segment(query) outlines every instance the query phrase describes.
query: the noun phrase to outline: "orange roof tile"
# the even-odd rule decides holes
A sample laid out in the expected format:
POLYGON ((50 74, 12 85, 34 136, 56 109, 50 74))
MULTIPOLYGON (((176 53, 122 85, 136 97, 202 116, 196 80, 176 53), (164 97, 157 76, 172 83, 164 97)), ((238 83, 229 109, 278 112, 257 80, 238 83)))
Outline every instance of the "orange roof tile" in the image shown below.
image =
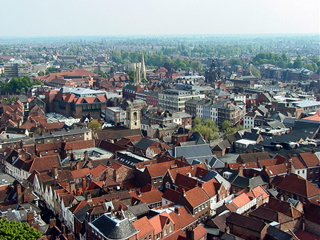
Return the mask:
POLYGON ((243 193, 233 199, 232 202, 232 203, 236 205, 238 209, 239 208, 242 207, 247 204, 251 201, 247 194, 243 193))
POLYGON ((303 153, 299 153, 299 155, 304 162, 307 166, 308 167, 313 167, 318 166, 320 165, 320 161, 316 154, 315 154, 311 152, 305 152, 303 153))
POLYGON ((198 240, 203 239, 204 236, 206 238, 207 233, 208 233, 206 229, 201 225, 198 225, 197 227, 193 229, 194 235, 194 240, 198 240))
POLYGON ((185 198, 189 203, 192 207, 195 207, 209 200, 208 196, 205 193, 200 187, 194 187, 194 188, 190 190, 185 192, 185 198))
POLYGON ((145 235, 154 231, 155 231, 154 227, 152 225, 149 221, 147 217, 146 216, 142 218, 141 218, 131 224, 135 227, 135 229, 139 231, 137 235, 137 238, 139 238, 145 235))

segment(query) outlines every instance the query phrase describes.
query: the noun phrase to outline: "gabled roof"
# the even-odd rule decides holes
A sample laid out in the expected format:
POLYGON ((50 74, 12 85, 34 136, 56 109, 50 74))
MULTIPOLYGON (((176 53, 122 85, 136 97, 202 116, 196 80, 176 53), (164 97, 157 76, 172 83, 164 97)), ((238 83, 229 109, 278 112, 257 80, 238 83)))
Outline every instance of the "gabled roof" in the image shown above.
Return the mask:
POLYGON ((151 224, 146 216, 142 217, 144 218, 139 219, 131 224, 135 227, 135 229, 139 231, 137 234, 137 238, 139 238, 145 235, 154 231, 155 230, 153 226, 151 224))
POLYGON ((172 189, 166 189, 164 192, 163 196, 162 194, 162 198, 163 198, 172 202, 177 203, 181 194, 181 193, 172 189))
POLYGON ((135 144, 135 148, 137 148, 143 150, 147 150, 147 148, 149 148, 152 144, 156 143, 158 143, 154 141, 149 139, 143 138, 139 141, 139 142, 135 144))
MULTIPOLYGON (((143 192, 139 193, 135 192, 131 192, 129 193, 131 197, 139 201, 144 203, 149 204, 157 203, 162 201, 162 197, 163 193, 157 189, 152 191, 147 192, 143 192)), ((134 199, 133 201, 135 201, 134 199)))
POLYGON ((211 159, 213 155, 211 151, 210 146, 207 144, 199 144, 201 145, 183 146, 178 146, 173 148, 169 150, 168 151, 171 156, 176 158, 183 157, 190 163, 193 161, 191 160, 197 159, 202 162, 205 162, 206 159, 211 159))
POLYGON ((149 221, 155 230, 155 235, 161 232, 162 232, 163 228, 164 227, 166 223, 170 221, 174 223, 172 218, 171 218, 167 212, 163 212, 163 213, 157 215, 149 219, 149 221))
POLYGON ((210 198, 216 195, 218 189, 215 188, 217 187, 215 186, 220 185, 217 181, 218 180, 212 179, 208 181, 201 184, 201 187, 203 190, 208 196, 210 198))
POLYGON ((269 177, 277 176, 278 175, 283 175, 287 173, 287 169, 285 165, 286 164, 278 164, 280 165, 269 166, 265 168, 265 171, 269 177))
POLYGON ((194 188, 190 190, 185 192, 185 196, 183 196, 186 200, 193 208, 198 206, 203 203, 209 200, 208 196, 205 193, 200 187, 194 187, 194 188))
POLYGON ((295 174, 291 173, 291 174, 287 175, 283 178, 284 177, 275 177, 271 184, 275 185, 278 188, 283 190, 303 196, 309 198, 317 196, 320 196, 320 189, 315 186, 310 182, 295 174))
POLYGON ((152 178, 162 176, 164 176, 167 171, 175 162, 173 161, 167 161, 169 162, 164 162, 160 163, 152 164, 148 166, 146 166, 146 170, 145 171, 149 172, 150 177, 152 178))
POLYGON ((263 205, 266 208, 273 210, 277 212, 280 212, 292 218, 298 218, 302 216, 303 214, 291 204, 291 203, 279 200, 271 197, 270 199, 269 197, 269 202, 263 205))
POLYGON ((227 219, 227 223, 239 226, 243 228, 251 230, 256 232, 261 233, 262 231, 266 226, 266 224, 260 220, 259 220, 245 216, 235 213, 231 213, 231 214, 227 219))
POLYGON ((311 152, 306 152, 304 153, 300 153, 298 154, 301 159, 306 166, 307 167, 313 167, 318 166, 320 165, 320 161, 316 154, 315 154, 311 152))
POLYGON ((282 223, 289 222, 293 219, 292 218, 280 212, 260 206, 260 207, 250 213, 250 216, 265 220, 268 222, 275 222, 282 223))
POLYGON ((258 153, 249 153, 239 154, 239 157, 237 158, 237 162, 241 162, 242 159, 245 162, 256 162, 258 160, 270 159, 270 156, 268 152, 260 152, 258 153))

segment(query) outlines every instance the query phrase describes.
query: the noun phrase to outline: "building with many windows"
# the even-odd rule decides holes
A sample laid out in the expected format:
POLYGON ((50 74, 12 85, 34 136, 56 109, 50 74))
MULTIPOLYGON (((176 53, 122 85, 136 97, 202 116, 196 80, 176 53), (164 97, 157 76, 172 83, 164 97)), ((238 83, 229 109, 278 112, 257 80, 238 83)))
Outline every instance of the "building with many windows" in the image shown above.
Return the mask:
POLYGON ((13 60, 9 62, 4 64, 4 66, 3 64, 4 72, 8 78, 20 77, 25 76, 30 76, 31 74, 31 64, 28 62, 27 62, 20 60, 13 60))
POLYGON ((205 98, 205 94, 200 94, 190 92, 192 91, 181 90, 169 89, 161 93, 160 92, 158 96, 159 98, 159 106, 165 110, 167 110, 173 112, 185 112, 185 102, 191 99, 200 99, 198 100, 205 98))
POLYGON ((84 116, 89 116, 96 119, 101 119, 101 112, 105 112, 107 99, 105 91, 99 91, 83 88, 61 88, 59 92, 57 91, 50 91, 45 93, 45 97, 47 104, 49 112, 55 112, 61 114, 65 116, 71 116, 75 118, 80 118, 84 116))

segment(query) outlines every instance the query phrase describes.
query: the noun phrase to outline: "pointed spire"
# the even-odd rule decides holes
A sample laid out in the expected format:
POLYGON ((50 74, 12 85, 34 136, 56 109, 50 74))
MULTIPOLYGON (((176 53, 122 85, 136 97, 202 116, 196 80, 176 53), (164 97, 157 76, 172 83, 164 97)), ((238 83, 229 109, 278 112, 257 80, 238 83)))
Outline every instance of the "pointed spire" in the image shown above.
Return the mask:
POLYGON ((142 79, 146 79, 146 71, 145 64, 144 55, 142 52, 141 61, 141 77, 142 79))

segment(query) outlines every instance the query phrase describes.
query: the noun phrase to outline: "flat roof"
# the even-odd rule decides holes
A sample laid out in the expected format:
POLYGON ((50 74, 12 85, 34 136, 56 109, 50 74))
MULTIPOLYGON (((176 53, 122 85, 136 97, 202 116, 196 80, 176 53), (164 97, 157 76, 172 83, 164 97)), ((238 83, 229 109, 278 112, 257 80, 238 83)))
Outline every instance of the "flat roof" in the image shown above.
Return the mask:
POLYGON ((73 152, 75 159, 81 158, 82 160, 84 156, 84 152, 87 151, 89 156, 89 159, 94 160, 98 160, 104 158, 110 158, 114 155, 112 152, 96 147, 92 147, 90 148, 86 148, 77 150, 73 150, 73 152))

